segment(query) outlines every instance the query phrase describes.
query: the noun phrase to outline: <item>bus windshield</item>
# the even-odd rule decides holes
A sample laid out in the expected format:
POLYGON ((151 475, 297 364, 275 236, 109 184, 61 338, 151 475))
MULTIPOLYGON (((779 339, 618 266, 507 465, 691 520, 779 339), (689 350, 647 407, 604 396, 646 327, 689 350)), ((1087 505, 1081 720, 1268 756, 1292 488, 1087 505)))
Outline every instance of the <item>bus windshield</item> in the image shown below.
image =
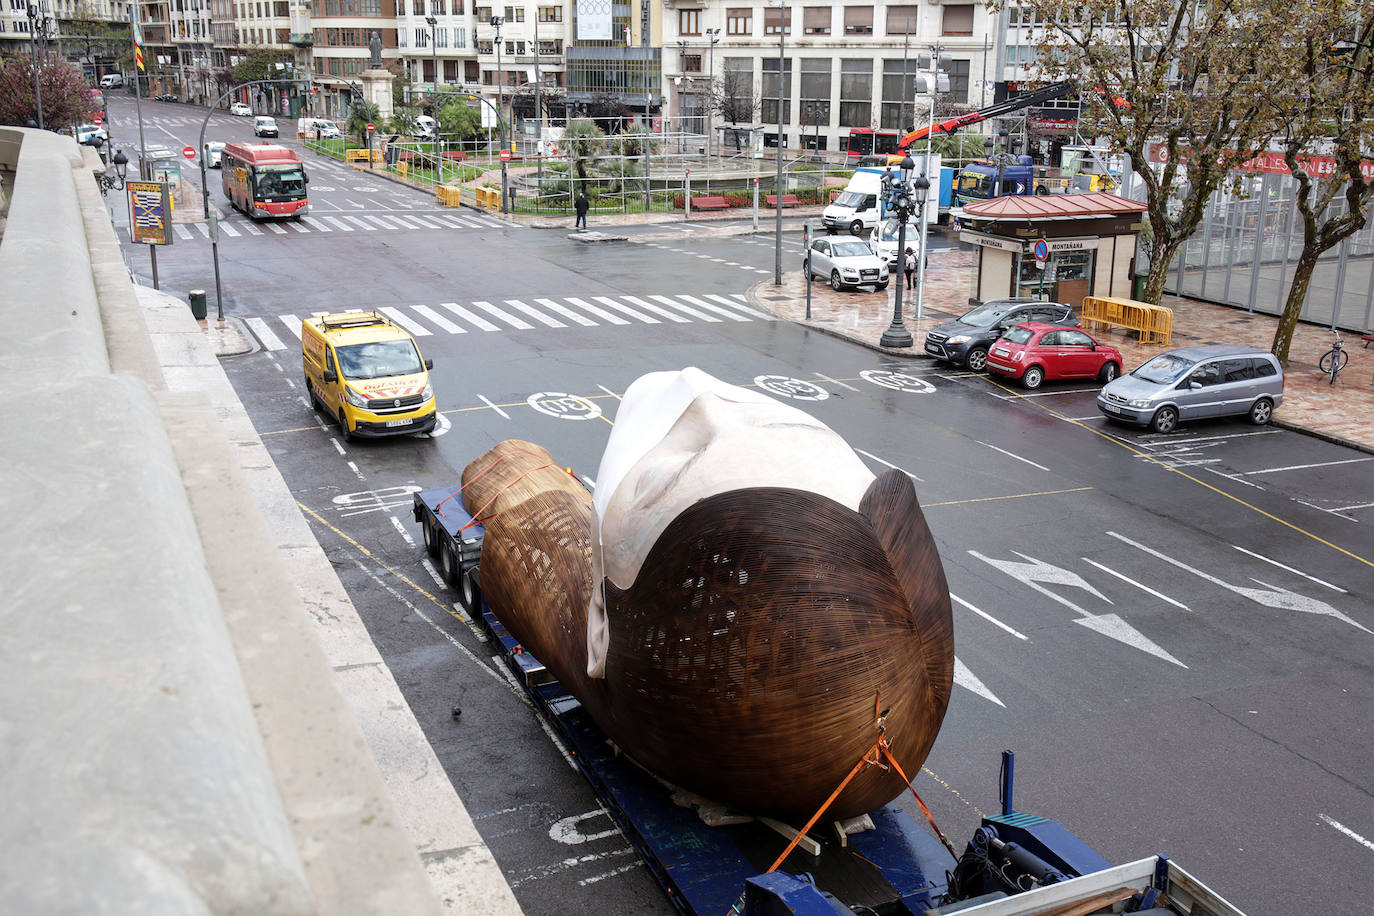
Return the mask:
POLYGON ((303 168, 299 163, 291 164, 258 166, 254 171, 254 186, 258 199, 299 199, 305 195, 305 176, 303 168))

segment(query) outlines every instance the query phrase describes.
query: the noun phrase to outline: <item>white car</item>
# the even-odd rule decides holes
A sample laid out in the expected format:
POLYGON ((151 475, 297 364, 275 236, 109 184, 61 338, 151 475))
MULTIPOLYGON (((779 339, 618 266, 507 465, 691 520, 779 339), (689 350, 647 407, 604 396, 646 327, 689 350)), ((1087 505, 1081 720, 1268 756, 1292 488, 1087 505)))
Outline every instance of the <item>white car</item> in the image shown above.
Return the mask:
POLYGON ((217 168, 221 167, 222 152, 225 145, 225 141, 206 141, 203 154, 206 168, 217 168))
POLYGON ((74 135, 78 143, 87 145, 100 146, 108 141, 108 135, 103 126, 91 124, 80 124, 74 130, 74 135))
POLYGON ((278 127, 274 118, 270 116, 257 116, 254 121, 254 132, 257 137, 279 137, 279 132, 278 127))
POLYGON ((250 106, 242 102, 233 102, 229 109, 230 114, 236 116, 252 116, 252 110, 250 106))
POLYGON ((878 290, 885 290, 889 283, 889 269, 887 264, 873 253, 865 242, 855 239, 822 237, 813 240, 803 262, 803 269, 809 271, 811 276, 818 276, 828 279, 832 288, 837 291, 850 287, 873 285, 878 290))
MULTIPOLYGON (((900 269, 898 242, 900 226, 899 220, 894 217, 889 217, 871 231, 869 239, 869 248, 888 264, 891 271, 900 269)), ((908 221, 905 231, 905 246, 915 252, 920 250, 920 227, 915 221, 908 221)))

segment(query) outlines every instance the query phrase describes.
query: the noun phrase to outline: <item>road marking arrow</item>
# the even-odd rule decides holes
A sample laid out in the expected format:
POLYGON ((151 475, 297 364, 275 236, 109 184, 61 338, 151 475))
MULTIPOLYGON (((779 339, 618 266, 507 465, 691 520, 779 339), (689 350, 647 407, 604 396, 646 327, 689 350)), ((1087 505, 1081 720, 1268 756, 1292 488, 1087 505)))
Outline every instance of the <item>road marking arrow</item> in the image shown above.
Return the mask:
POLYGON ((1004 708, 1005 704, 992 692, 988 689, 978 677, 972 673, 956 655, 954 673, 954 683, 1004 708))
POLYGON ((1260 589, 1235 585, 1201 571, 1115 532, 1108 531, 1108 535, 1229 591, 1247 598, 1263 606, 1333 617, 1364 632, 1374 635, 1372 631, 1340 611, 1322 601, 1272 585, 1251 577, 1252 581, 1264 587, 1260 589))

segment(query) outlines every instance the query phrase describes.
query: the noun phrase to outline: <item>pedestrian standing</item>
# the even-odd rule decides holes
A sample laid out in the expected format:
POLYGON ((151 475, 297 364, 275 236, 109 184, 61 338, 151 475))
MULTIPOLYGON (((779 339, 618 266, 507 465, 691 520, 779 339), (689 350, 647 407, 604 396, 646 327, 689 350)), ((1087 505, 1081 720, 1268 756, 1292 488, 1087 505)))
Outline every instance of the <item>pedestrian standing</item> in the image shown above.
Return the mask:
POLYGON ((904 269, 906 286, 909 289, 913 287, 913 276, 916 265, 916 261, 913 248, 908 246, 905 251, 904 269))
POLYGON ((589 201, 584 191, 580 191, 575 203, 576 218, 575 225, 575 229, 585 230, 587 227, 587 214, 589 210, 589 201))

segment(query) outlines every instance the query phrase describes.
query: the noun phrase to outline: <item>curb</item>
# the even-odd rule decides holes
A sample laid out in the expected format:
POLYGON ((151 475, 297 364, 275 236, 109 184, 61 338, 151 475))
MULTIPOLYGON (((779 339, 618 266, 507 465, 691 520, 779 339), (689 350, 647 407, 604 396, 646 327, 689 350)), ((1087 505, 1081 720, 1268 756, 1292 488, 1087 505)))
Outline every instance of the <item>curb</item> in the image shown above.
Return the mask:
POLYGON ((886 348, 825 326, 789 318, 777 312, 759 300, 757 291, 765 286, 772 286, 771 281, 760 280, 746 291, 746 298, 751 306, 774 316, 828 336, 854 344, 875 352, 906 359, 931 359, 922 351, 917 349, 914 344, 912 350, 886 348))

